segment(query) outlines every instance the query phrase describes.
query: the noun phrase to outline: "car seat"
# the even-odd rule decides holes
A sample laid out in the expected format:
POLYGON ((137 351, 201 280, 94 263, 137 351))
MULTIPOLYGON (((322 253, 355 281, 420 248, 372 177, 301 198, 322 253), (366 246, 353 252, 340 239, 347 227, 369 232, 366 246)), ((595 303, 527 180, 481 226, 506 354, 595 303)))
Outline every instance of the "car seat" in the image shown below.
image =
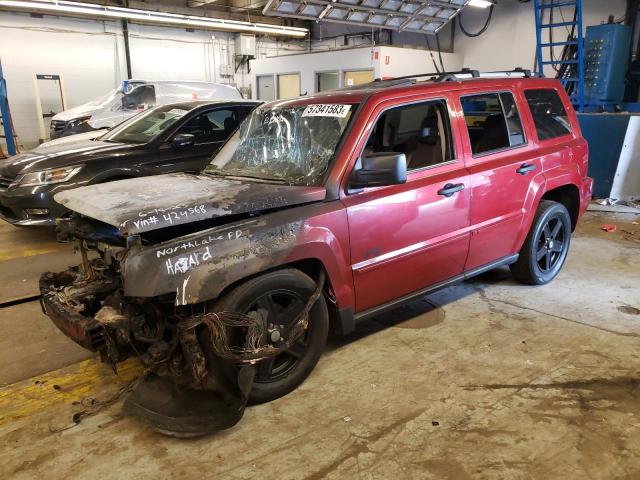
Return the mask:
POLYGON ((476 153, 483 153, 508 147, 510 143, 505 120, 503 115, 499 114, 495 114, 487 117, 483 126, 483 132, 473 150, 476 153))
POLYGON ((423 119, 419 134, 407 147, 406 153, 408 170, 413 170, 435 165, 443 161, 443 145, 440 133, 440 125, 439 112, 434 109, 423 119))
POLYGON ((236 129, 238 124, 236 120, 233 116, 230 116, 225 119, 223 124, 225 135, 226 136, 230 135, 236 129))

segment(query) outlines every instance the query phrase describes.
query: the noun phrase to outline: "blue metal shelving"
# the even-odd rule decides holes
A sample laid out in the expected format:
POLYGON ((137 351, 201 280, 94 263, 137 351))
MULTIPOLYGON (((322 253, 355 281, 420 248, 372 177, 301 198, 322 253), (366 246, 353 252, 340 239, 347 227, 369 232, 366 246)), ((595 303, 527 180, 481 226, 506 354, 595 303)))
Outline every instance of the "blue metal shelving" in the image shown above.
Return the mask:
POLYGON ((583 13, 583 7, 582 0, 534 0, 537 43, 537 74, 544 75, 544 66, 576 65, 576 75, 560 79, 566 88, 571 84, 574 84, 572 99, 576 108, 581 112, 585 107, 585 67, 584 44, 583 13), (543 39, 545 32, 549 32, 547 37, 551 38, 551 31, 558 28, 567 29, 575 29, 575 36, 565 41, 547 41, 543 39), (576 46, 576 55, 571 59, 563 59, 557 60, 550 55, 554 47, 576 46), (552 13, 559 13, 554 18, 563 18, 560 9, 564 7, 573 7, 576 17, 570 21, 553 22, 544 18, 552 18, 552 13))
POLYGON ((7 147, 8 155, 14 155, 17 153, 15 140, 13 132, 13 127, 11 119, 7 94, 6 82, 3 75, 2 66, 0 61, 0 124, 2 125, 4 133, 2 136, 5 140, 7 147))

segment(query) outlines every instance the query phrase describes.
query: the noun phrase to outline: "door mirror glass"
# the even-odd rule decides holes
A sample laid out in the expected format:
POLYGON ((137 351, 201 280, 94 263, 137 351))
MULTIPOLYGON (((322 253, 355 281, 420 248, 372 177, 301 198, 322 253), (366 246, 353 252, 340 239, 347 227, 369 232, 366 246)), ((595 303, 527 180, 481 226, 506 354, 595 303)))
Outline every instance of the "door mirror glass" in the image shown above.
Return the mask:
POLYGON ((170 143, 172 147, 177 148, 182 148, 194 145, 195 143, 195 136, 192 134, 182 133, 184 134, 179 134, 174 136, 170 143))
POLYGON ((368 154, 361 159, 362 166, 354 171, 351 180, 351 188, 361 188, 394 185, 406 183, 407 178, 406 161, 405 153, 385 152, 368 154))

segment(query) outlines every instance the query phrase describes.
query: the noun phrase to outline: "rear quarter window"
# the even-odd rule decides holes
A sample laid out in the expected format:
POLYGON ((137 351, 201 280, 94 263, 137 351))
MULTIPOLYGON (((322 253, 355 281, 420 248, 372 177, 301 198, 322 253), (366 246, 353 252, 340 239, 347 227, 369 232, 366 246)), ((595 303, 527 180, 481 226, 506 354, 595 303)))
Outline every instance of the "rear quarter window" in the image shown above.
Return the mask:
POLYGON ((532 114, 539 140, 543 141, 568 135, 572 133, 571 127, 567 112, 557 91, 550 89, 538 89, 534 90, 525 90, 525 96, 532 114))

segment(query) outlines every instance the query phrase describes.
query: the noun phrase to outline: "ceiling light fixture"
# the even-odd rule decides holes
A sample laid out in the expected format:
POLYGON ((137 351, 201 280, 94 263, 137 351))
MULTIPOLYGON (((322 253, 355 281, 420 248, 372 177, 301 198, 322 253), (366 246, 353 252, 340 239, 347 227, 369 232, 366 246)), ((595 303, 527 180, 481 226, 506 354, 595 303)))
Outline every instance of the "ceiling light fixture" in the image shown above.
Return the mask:
POLYGON ((468 4, 469 6, 481 8, 487 8, 492 6, 496 3, 490 0, 470 0, 468 4))
POLYGON ((277 36, 305 37, 308 33, 308 29, 241 21, 159 12, 121 7, 108 6, 60 0, 0 0, 0 8, 15 10, 43 12, 60 15, 77 15, 95 17, 103 19, 124 19, 146 23, 166 25, 183 26, 189 28, 207 28, 218 30, 237 32, 259 33, 277 36))

